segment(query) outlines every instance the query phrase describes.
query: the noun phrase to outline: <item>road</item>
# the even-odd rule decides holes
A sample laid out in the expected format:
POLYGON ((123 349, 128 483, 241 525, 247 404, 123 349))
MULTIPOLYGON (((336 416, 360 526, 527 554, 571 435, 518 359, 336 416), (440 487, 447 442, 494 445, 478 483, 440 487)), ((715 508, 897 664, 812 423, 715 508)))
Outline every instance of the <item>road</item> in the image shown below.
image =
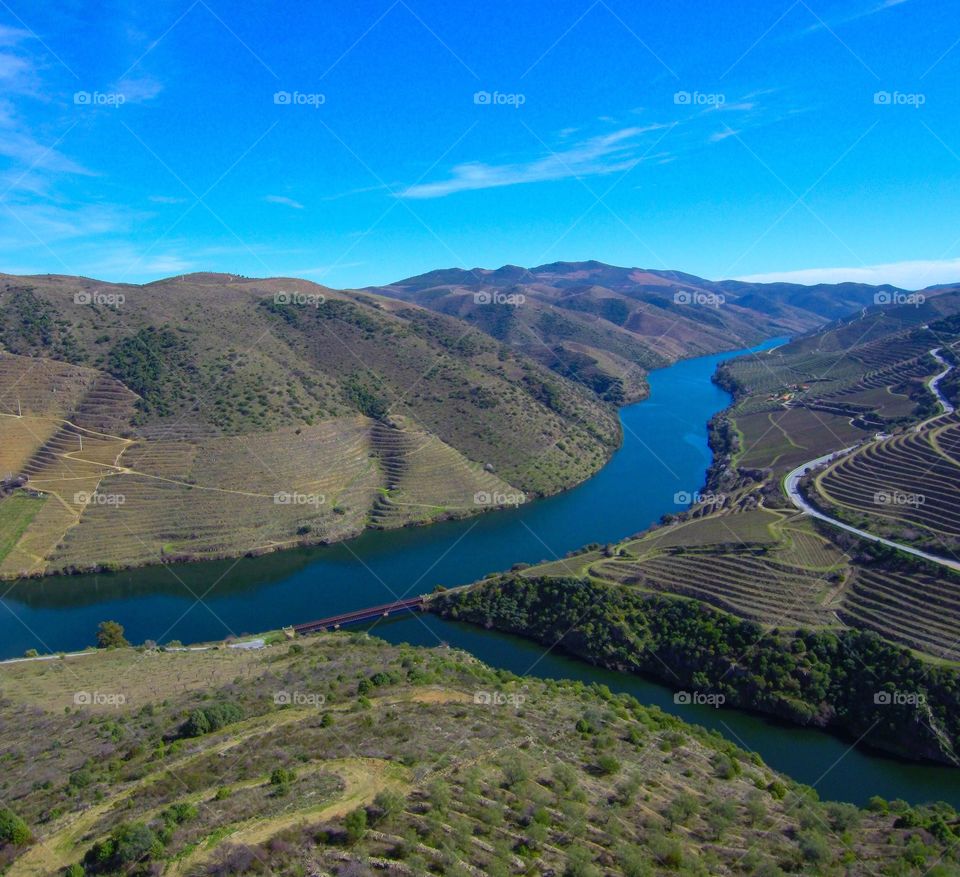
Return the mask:
MULTIPOLYGON (((820 457, 798 466, 785 477, 783 484, 787 496, 802 513, 844 530, 866 540, 885 545, 944 567, 960 572, 960 562, 944 558, 901 543, 881 537, 864 530, 854 527, 821 512, 809 503, 800 493, 799 482, 804 475, 827 465, 860 447, 858 444, 820 457)), ((954 413, 954 408, 942 394, 939 388, 939 382, 951 371, 952 366, 943 359, 939 348, 929 352, 937 361, 946 366, 945 370, 930 380, 927 385, 937 398, 944 410, 942 416, 954 413)))
POLYGON ((939 387, 940 382, 947 376, 953 367, 940 354, 941 347, 930 351, 930 355, 945 367, 944 371, 937 375, 928 382, 928 387, 935 396, 942 407, 944 415, 953 414, 955 410, 954 406, 944 397, 939 387))

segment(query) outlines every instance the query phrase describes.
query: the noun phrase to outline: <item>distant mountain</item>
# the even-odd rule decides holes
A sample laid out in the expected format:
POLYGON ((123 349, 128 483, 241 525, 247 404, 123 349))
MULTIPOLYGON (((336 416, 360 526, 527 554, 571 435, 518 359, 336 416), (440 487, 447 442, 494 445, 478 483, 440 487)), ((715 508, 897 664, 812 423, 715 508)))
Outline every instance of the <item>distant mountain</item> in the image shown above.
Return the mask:
POLYGON ((847 283, 834 285, 758 284, 735 281, 715 282, 680 272, 617 267, 594 261, 575 263, 559 262, 528 269, 511 265, 495 269, 443 269, 368 290, 463 319, 497 339, 517 348, 560 374, 582 382, 610 401, 621 402, 641 398, 645 390, 644 372, 680 358, 742 347, 775 335, 800 334, 874 304, 878 294, 892 298, 907 293, 894 287, 847 283))

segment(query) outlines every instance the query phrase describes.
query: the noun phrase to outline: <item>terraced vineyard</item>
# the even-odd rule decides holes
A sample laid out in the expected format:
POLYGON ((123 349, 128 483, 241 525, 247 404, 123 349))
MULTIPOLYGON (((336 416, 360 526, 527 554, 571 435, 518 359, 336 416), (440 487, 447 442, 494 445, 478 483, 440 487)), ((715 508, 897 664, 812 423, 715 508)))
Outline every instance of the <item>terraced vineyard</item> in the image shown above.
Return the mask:
POLYGON ((801 515, 765 509, 746 511, 735 509, 689 519, 650 531, 642 537, 523 570, 523 577, 575 577, 647 592, 695 598, 733 614, 771 627, 856 628, 873 630, 885 638, 937 659, 960 662, 960 575, 941 570, 932 571, 905 558, 892 567, 888 560, 870 560, 852 539, 836 543, 801 515))
POLYGON ((773 625, 835 625, 838 594, 847 573, 844 555, 802 520, 763 509, 715 514, 656 530, 642 538, 619 544, 607 557, 601 554, 573 557, 567 561, 535 566, 524 571, 525 576, 582 574, 598 581, 651 591, 693 597, 735 614, 773 625))
POLYGON ((772 469, 778 472, 788 471, 797 465, 833 449, 845 447, 863 440, 873 434, 851 424, 849 417, 800 407, 788 408, 779 407, 774 410, 734 416, 740 439, 740 449, 735 459, 736 465, 750 469, 772 469))
POLYGON ((512 500, 522 502, 524 497, 512 486, 478 464, 470 461, 434 436, 416 428, 399 418, 394 418, 394 425, 374 424, 370 435, 374 451, 387 479, 386 488, 373 506, 372 519, 375 526, 387 528, 422 522, 442 516, 462 516, 482 508, 491 508, 506 505, 512 500))
MULTIPOLYGON (((298 544, 334 541, 355 536, 367 526, 388 528, 474 513, 524 498, 521 491, 402 416, 393 416, 389 425, 364 416, 342 417, 296 428, 234 436, 206 435, 191 428, 176 438, 130 437, 136 396, 112 378, 99 372, 6 355, 0 362, 10 386, 25 386, 14 414, 0 415, 3 478, 16 492, 0 500, 0 521, 7 520, 0 575, 15 576, 54 571, 117 567, 260 552, 298 544), (5 502, 22 510, 25 490, 49 499, 27 520, 22 514, 2 513, 5 502)), ((174 431, 163 427, 152 435, 171 436, 174 431)))
POLYGON ((745 468, 787 471, 802 462, 873 436, 878 430, 889 429, 935 411, 933 398, 924 384, 943 368, 928 352, 951 336, 945 328, 924 327, 899 328, 887 337, 874 337, 883 329, 890 328, 882 318, 872 317, 856 321, 763 354, 738 359, 721 368, 721 382, 735 391, 737 401, 728 415, 739 436, 734 463, 745 468))
POLYGON ((23 820, 28 836, 0 847, 0 860, 10 877, 67 873, 268 874, 457 874, 607 874, 613 877, 668 873, 739 875, 773 872, 915 875, 939 861, 954 862, 955 813, 947 807, 829 805, 722 738, 602 688, 516 677, 487 668, 470 655, 451 650, 393 647, 365 636, 323 634, 290 644, 273 635, 262 652, 220 648, 206 652, 108 651, 81 658, 0 667, 3 777, 4 817, 23 820), (113 704, 99 704, 93 693, 113 692, 113 704), (89 693, 89 703, 76 701, 77 691, 89 693))
POLYGON ((960 545, 960 510, 956 499, 960 488, 960 417, 954 415, 935 419, 919 430, 909 430, 879 442, 873 442, 839 459, 816 476, 813 495, 825 509, 835 510, 840 517, 882 535, 895 534, 903 541, 926 545, 935 553, 952 552, 960 545))
POLYGON ((882 568, 858 568, 839 610, 840 617, 848 624, 873 630, 889 640, 905 644, 919 651, 944 660, 960 662, 960 575, 919 570, 886 570, 882 568))

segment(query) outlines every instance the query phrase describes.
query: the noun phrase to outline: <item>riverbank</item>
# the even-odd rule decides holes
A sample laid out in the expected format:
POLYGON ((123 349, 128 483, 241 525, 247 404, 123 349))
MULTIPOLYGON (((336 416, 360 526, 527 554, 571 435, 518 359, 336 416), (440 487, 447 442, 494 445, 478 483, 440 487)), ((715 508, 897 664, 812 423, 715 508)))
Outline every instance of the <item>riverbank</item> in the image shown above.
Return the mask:
POLYGON ((580 578, 539 578, 508 574, 433 601, 431 609, 448 619, 482 625, 529 638, 611 670, 643 674, 673 687, 680 697, 753 710, 792 723, 841 733, 847 739, 906 759, 958 766, 955 741, 960 739, 960 681, 954 669, 921 661, 908 651, 864 630, 812 631, 771 630, 693 600, 597 583, 580 578))

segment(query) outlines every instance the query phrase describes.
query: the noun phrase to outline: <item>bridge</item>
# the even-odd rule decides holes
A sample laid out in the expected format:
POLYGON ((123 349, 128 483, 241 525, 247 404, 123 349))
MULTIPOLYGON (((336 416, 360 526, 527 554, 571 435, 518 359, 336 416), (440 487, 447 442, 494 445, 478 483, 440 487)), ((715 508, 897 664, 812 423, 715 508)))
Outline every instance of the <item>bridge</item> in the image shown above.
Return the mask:
POLYGON ((337 629, 345 625, 387 617, 394 613, 422 609, 428 599, 424 595, 406 600, 402 600, 337 615, 306 623, 292 626, 295 635, 302 635, 337 629))

